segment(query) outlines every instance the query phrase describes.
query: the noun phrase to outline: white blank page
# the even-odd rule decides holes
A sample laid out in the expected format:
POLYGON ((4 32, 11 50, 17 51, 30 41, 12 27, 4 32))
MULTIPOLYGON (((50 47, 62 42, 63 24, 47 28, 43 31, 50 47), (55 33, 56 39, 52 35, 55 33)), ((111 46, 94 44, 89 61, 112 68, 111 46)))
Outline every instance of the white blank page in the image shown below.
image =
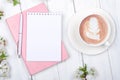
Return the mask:
POLYGON ((26 51, 27 57, 27 61, 61 61, 61 26, 62 22, 61 20, 61 16, 60 14, 50 13, 29 13, 31 12, 27 13, 27 46, 26 51))

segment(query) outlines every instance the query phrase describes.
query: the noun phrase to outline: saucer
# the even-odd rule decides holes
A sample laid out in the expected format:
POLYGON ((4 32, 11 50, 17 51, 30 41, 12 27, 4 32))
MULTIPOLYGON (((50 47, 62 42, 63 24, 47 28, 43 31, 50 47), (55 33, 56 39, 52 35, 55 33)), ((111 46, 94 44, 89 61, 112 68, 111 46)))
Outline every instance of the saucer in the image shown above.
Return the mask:
POLYGON ((84 11, 80 13, 78 13, 72 16, 69 22, 68 27, 68 38, 73 47, 78 51, 83 53, 85 54, 92 55, 96 55, 101 53, 108 49, 112 44, 115 38, 116 32, 115 24, 111 16, 103 10, 101 9, 90 9, 85 11, 84 11), (89 46, 83 43, 79 37, 78 36, 77 31, 81 21, 82 21, 83 18, 91 14, 96 14, 99 13, 105 16, 109 22, 111 30, 110 36, 107 41, 108 44, 109 42, 109 45, 94 46, 89 46))

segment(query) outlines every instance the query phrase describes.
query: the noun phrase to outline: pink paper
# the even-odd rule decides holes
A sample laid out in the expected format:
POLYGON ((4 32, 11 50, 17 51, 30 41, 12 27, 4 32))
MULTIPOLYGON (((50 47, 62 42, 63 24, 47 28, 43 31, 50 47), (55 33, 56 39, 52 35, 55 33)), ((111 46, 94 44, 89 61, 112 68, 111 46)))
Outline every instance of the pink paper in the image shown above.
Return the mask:
MULTIPOLYGON (((22 56, 25 63, 30 74, 32 74, 32 75, 41 71, 54 65, 60 63, 58 62, 48 62, 50 61, 46 62, 42 62, 38 61, 39 62, 26 61, 26 29, 27 31, 26 27, 27 28, 26 24, 27 26, 26 22, 27 16, 26 17, 27 14, 25 13, 30 12, 45 12, 43 13, 48 12, 48 10, 44 4, 40 4, 32 8, 25 11, 23 11, 23 41, 22 46, 23 44, 22 49, 22 56)), ((18 39, 19 25, 20 21, 19 23, 20 19, 20 14, 18 14, 16 15, 11 17, 6 20, 10 29, 11 32, 16 43, 17 45, 18 39)), ((62 61, 66 60, 68 57, 68 55, 63 43, 62 41, 62 61)))

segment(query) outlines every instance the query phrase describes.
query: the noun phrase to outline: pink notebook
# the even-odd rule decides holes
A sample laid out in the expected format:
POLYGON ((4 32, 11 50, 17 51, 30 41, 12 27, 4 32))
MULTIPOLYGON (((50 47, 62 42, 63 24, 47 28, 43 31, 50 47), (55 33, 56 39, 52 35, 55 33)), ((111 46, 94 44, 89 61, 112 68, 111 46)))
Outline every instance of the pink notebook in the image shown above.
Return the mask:
MULTIPOLYGON (((26 61, 26 21, 27 17, 26 19, 27 12, 44 12, 45 13, 46 12, 47 14, 48 10, 44 4, 40 4, 36 6, 25 11, 23 11, 23 42, 22 46, 23 44, 22 49, 22 56, 25 63, 30 74, 32 75, 37 73, 41 71, 54 65, 60 63, 58 62, 48 62, 50 61, 46 62, 39 62, 41 61, 36 62, 26 61)), ((16 14, 18 15, 15 15, 11 17, 6 20, 8 24, 9 27, 14 39, 15 39, 16 45, 18 41, 19 24, 20 16, 20 14, 16 14)), ((66 60, 68 57, 68 55, 63 43, 62 41, 62 61, 66 60)))

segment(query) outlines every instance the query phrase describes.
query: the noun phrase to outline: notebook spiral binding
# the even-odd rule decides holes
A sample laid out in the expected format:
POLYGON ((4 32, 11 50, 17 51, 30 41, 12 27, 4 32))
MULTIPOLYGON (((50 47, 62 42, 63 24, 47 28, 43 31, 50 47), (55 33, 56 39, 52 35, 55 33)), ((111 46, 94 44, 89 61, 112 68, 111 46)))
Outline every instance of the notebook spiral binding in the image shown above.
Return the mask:
POLYGON ((46 13, 34 12, 28 12, 27 15, 61 15, 61 13, 46 13))

